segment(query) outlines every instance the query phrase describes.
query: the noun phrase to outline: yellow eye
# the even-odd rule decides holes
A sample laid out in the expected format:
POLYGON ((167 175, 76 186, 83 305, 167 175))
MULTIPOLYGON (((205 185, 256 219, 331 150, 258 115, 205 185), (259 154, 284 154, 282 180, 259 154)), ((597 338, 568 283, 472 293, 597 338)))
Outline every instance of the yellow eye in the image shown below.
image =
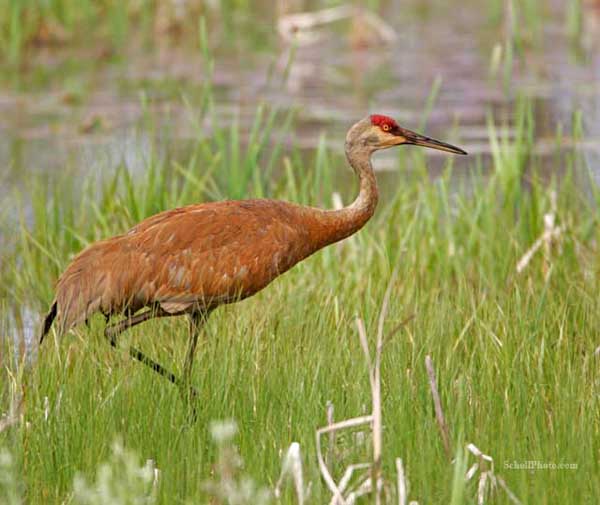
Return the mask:
POLYGON ((383 124, 382 127, 383 131, 387 132, 388 131, 390 130, 390 125, 388 124, 383 124))

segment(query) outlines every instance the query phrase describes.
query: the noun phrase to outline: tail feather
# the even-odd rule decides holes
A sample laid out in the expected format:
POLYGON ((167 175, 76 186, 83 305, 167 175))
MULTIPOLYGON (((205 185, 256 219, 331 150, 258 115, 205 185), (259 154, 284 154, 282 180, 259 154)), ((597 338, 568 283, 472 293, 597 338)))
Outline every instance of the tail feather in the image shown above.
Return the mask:
POLYGON ((42 331, 40 337, 39 344, 41 345, 45 336, 49 331, 57 314, 57 303, 58 302, 54 301, 49 311, 44 320, 42 331))

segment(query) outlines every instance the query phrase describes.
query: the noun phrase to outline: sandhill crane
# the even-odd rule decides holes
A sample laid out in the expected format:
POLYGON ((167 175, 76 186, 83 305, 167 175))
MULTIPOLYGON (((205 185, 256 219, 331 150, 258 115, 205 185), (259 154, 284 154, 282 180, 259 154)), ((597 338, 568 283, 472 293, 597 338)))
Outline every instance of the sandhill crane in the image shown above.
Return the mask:
POLYGON ((347 159, 358 177, 360 186, 358 197, 348 206, 340 210, 324 210, 282 201, 262 199, 203 203, 165 211, 145 219, 126 233, 92 244, 76 256, 58 280, 55 298, 43 323, 40 345, 56 318, 59 337, 97 312, 104 314, 107 324, 104 333, 114 348, 120 333, 151 318, 186 315, 190 318, 190 336, 182 376, 177 377, 135 348, 130 348, 130 355, 153 369, 179 387, 185 397, 192 398, 196 393, 189 383, 199 332, 211 312, 220 305, 239 301, 255 294, 296 264, 326 246, 346 238, 361 229, 374 213, 378 200, 378 190, 370 158, 375 151, 406 144, 428 147, 457 154, 468 154, 461 149, 400 127, 392 118, 381 115, 371 115, 354 124, 347 133, 345 147, 347 159), (109 318, 115 315, 125 315, 119 322, 108 324, 109 318))

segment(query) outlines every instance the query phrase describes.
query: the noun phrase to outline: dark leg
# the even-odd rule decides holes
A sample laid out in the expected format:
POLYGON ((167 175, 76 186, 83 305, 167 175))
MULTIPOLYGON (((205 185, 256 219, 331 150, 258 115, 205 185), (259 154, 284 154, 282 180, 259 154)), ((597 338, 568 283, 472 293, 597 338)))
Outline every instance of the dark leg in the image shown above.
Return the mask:
MULTIPOLYGON (((150 319, 156 317, 165 317, 171 315, 171 314, 159 310, 149 309, 148 310, 118 322, 106 326, 104 333, 107 338, 109 339, 112 346, 116 348, 116 337, 121 333, 126 330, 150 319)), ((108 323, 108 316, 107 321, 108 323)))
POLYGON ((211 311, 205 312, 195 312, 190 315, 190 338, 185 358, 183 372, 180 387, 181 394, 185 402, 191 404, 190 416, 192 421, 196 421, 196 409, 194 404, 198 395, 196 391, 191 385, 191 374, 193 366, 195 353, 200 332, 211 311))
MULTIPOLYGON (((174 315, 161 310, 149 309, 149 310, 113 324, 106 327, 104 334, 109 340, 112 347, 117 347, 117 336, 124 331, 143 322, 155 317, 168 317, 174 315)), ((163 376, 176 385, 181 386, 182 381, 169 371, 134 347, 131 347, 129 351, 130 356, 148 366, 153 370, 163 376)))
POLYGON ((203 325, 207 320, 209 313, 207 312, 198 312, 190 315, 190 339, 185 358, 183 373, 183 382, 190 382, 191 375, 198 338, 203 325))

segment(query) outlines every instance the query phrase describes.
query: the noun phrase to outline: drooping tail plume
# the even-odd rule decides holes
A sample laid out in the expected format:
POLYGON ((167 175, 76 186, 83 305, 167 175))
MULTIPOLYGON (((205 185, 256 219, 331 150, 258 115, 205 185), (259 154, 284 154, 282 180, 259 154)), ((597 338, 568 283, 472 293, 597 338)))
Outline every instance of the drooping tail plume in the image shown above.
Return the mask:
POLYGON ((41 345, 45 336, 49 331, 55 318, 57 314, 57 303, 58 302, 54 301, 49 311, 44 320, 42 331, 40 336, 39 343, 41 345))

